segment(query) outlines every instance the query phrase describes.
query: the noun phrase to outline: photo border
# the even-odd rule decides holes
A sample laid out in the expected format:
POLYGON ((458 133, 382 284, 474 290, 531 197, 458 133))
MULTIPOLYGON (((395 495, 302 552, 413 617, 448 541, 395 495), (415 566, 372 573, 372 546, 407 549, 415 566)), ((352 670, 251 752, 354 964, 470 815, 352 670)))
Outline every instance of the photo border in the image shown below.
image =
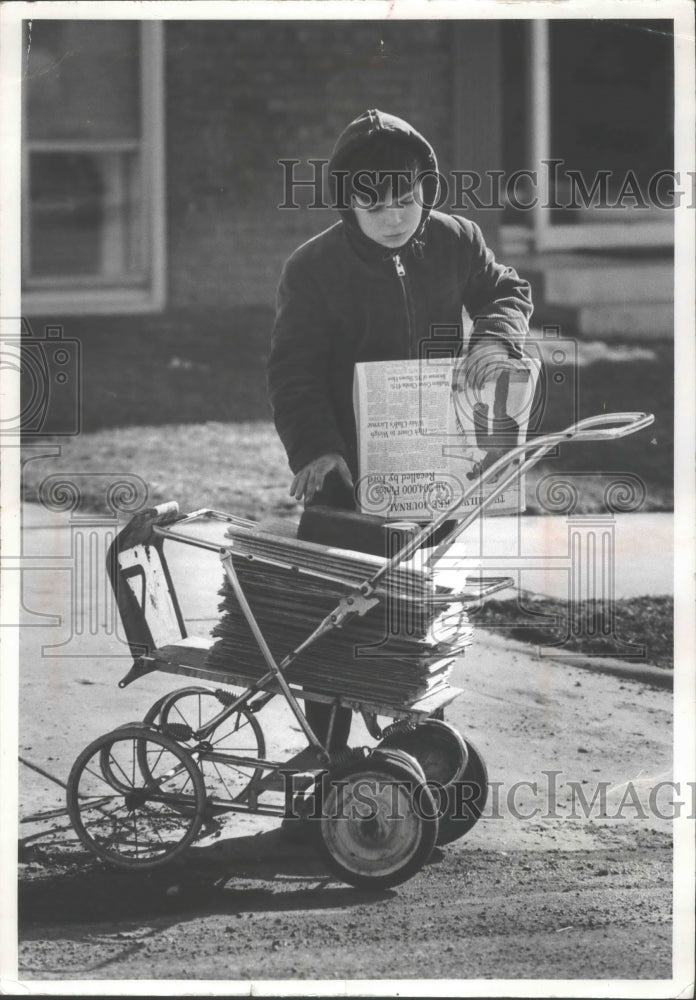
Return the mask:
MULTIPOLYGON (((22 20, 71 18, 90 19, 224 20, 271 19, 275 20, 486 19, 543 19, 673 17, 675 21, 675 170, 694 179, 694 135, 695 103, 693 5, 685 0, 599 0, 591 2, 472 0, 465 2, 397 0, 390 2, 249 0, 188 3, 179 0, 40 2, 5 3, 0 10, 0 127, 4 161, 1 182, 2 258, 0 262, 0 299, 3 316, 20 316, 19 271, 20 222, 19 205, 19 106, 22 20)), ((694 525, 696 521, 694 463, 696 412, 693 387, 696 361, 693 308, 696 249, 693 209, 684 203, 675 209, 675 407, 675 622, 674 738, 675 782, 693 781, 695 681, 694 676, 694 525)), ((693 978, 694 823, 685 817, 674 820, 674 903, 673 978, 669 980, 503 980, 253 981, 253 992, 259 996, 343 995, 408 996, 570 996, 605 997, 686 995, 693 978)), ((252 987, 248 981, 56 980, 17 982, 16 895, 17 848, 18 630, 4 627, 0 695, 2 711, 1 782, 3 805, 0 834, 2 873, 2 910, 0 914, 0 973, 5 993, 14 982, 18 993, 78 994, 247 995, 252 987)), ((11 438, 2 440, 1 464, 2 550, 20 552, 19 442, 11 438)), ((2 572, 2 624, 18 620, 19 600, 17 574, 2 572)), ((18 379, 2 371, 0 392, 6 405, 18 407, 18 379)))

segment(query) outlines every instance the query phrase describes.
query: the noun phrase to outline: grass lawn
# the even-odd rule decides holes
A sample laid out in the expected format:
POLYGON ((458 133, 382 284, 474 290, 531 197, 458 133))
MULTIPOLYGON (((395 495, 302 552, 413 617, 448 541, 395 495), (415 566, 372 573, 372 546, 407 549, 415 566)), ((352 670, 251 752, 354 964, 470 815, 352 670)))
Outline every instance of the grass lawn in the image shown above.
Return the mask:
POLYGON ((149 493, 148 502, 152 504, 177 499, 183 512, 205 506, 256 519, 273 516, 299 515, 301 507, 288 493, 291 478, 282 446, 270 420, 258 422, 185 424, 120 428, 79 435, 64 445, 60 458, 27 462, 24 475, 24 495, 27 500, 38 500, 41 481, 50 473, 80 474, 78 481, 84 510, 106 511, 105 487, 124 473, 136 474, 145 481, 149 493))
MULTIPOLYGON (((144 479, 151 504, 176 498, 182 510, 206 506, 257 519, 269 516, 299 516, 302 506, 287 494, 292 477, 284 451, 271 421, 224 423, 215 422, 115 428, 76 436, 61 443, 61 457, 26 462, 22 481, 23 499, 38 501, 41 482, 50 474, 78 475, 83 510, 106 510, 105 493, 106 481, 128 472, 144 479)), ((538 466, 526 478, 527 509, 529 513, 549 513, 537 496, 537 484, 548 474, 564 477, 575 472, 572 461, 573 446, 566 446, 559 459, 538 466)), ((605 512, 604 492, 612 473, 581 470, 578 480, 579 500, 575 513, 605 512)), ((645 510, 671 510, 671 483, 646 480, 645 510)), ((629 459, 615 464, 617 471, 633 470, 629 459)), ((649 437, 649 431, 636 436, 649 437)), ((633 460, 640 460, 634 449, 633 460)), ((651 446, 643 440, 643 449, 651 446)))
POLYGON ((630 657, 667 669, 673 669, 673 599, 667 596, 645 597, 616 600, 607 613, 613 615, 613 625, 592 602, 584 601, 572 605, 560 600, 520 593, 514 600, 490 600, 471 613, 473 624, 518 640, 545 647, 554 646, 566 652, 570 651, 599 656, 625 656, 631 652, 628 645, 645 648, 644 654, 630 657))

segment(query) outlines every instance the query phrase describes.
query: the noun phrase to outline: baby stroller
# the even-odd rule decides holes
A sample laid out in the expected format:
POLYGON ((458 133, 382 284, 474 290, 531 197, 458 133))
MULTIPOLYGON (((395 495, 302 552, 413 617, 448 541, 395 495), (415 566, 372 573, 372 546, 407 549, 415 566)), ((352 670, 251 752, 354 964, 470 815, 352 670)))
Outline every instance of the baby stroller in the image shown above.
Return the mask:
POLYGON ((519 445, 489 465, 457 501, 423 527, 402 528, 398 546, 380 556, 279 535, 236 515, 205 508, 181 515, 175 502, 138 512, 111 544, 106 564, 134 662, 120 688, 155 670, 193 678, 196 682, 159 698, 140 721, 120 726, 92 741, 75 760, 67 784, 67 808, 80 841, 99 858, 125 868, 149 870, 181 855, 224 814, 243 812, 282 818, 301 806, 307 816, 307 831, 333 873, 351 885, 381 888, 405 882, 427 861, 435 844, 447 844, 466 834, 481 816, 487 797, 486 765, 473 743, 444 720, 444 708, 463 692, 449 683, 450 668, 472 637, 465 610, 514 582, 509 577, 481 578, 472 586, 456 589, 438 582, 438 567, 454 542, 506 488, 556 446, 564 443, 614 440, 647 427, 655 418, 645 413, 618 413, 593 417, 519 445), (188 636, 164 551, 165 541, 216 552, 224 569, 223 615, 211 638, 188 636), (332 720, 340 707, 360 713, 374 744, 330 753, 331 722, 326 740, 319 739, 307 720, 300 701, 331 705, 332 720), (261 710, 275 697, 283 697, 308 743, 304 749, 286 761, 268 759, 261 710), (483 500, 467 507, 487 483, 495 484, 483 500), (445 527, 444 537, 428 549, 422 546, 445 527), (468 512, 458 521, 452 520, 460 508, 468 512))

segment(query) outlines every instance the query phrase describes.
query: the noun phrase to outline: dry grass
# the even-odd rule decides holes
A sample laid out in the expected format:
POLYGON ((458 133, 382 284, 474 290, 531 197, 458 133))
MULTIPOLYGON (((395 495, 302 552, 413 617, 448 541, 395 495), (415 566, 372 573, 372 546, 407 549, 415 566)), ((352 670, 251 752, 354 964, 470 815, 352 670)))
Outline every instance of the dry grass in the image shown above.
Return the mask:
POLYGON ((38 501, 40 483, 48 474, 61 473, 67 478, 78 472, 83 510, 106 510, 106 486, 126 472, 141 477, 147 485, 149 503, 177 500, 182 510, 210 507, 257 519, 270 515, 289 516, 300 512, 300 506, 288 493, 291 476, 282 446, 270 421, 227 424, 211 423, 147 427, 127 427, 79 435, 63 444, 61 458, 30 462, 26 465, 23 487, 25 499, 38 501))
POLYGON ((571 604, 560 600, 520 593, 514 600, 489 600, 472 614, 474 624, 522 641, 591 655, 629 657, 668 669, 673 669, 673 599, 667 596, 643 597, 616 600, 607 608, 588 601, 571 604))

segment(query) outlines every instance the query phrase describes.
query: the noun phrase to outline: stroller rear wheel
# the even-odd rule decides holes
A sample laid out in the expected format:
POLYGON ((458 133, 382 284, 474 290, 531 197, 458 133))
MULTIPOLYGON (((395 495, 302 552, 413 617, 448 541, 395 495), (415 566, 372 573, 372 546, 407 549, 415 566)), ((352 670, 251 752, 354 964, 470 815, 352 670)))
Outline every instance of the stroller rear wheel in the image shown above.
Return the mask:
POLYGON ((426 779, 444 786, 459 778, 465 769, 468 757, 466 745, 462 737, 453 726, 443 721, 429 718, 413 728, 395 731, 380 742, 379 748, 393 748, 405 751, 416 759, 422 768, 426 779))
POLYGON ((481 817, 487 801, 489 788, 486 764, 476 747, 469 739, 465 740, 467 751, 467 764, 462 774, 454 784, 447 789, 447 801, 440 820, 438 844, 443 845, 453 842, 468 833, 481 817))
POLYGON ((381 753, 378 748, 364 761, 352 762, 323 776, 322 816, 320 822, 320 842, 322 853, 332 871, 349 884, 363 887, 384 888, 400 884, 415 874, 429 858, 436 840, 438 825, 436 804, 418 769, 409 765, 408 758, 397 753, 381 753))
POLYGON ((488 794, 487 772, 483 760, 473 744, 463 738, 452 725, 431 717, 409 730, 396 731, 381 742, 380 747, 397 747, 414 756, 423 769, 426 779, 433 783, 431 788, 438 806, 439 824, 437 843, 442 846, 465 835, 481 816, 488 794))

